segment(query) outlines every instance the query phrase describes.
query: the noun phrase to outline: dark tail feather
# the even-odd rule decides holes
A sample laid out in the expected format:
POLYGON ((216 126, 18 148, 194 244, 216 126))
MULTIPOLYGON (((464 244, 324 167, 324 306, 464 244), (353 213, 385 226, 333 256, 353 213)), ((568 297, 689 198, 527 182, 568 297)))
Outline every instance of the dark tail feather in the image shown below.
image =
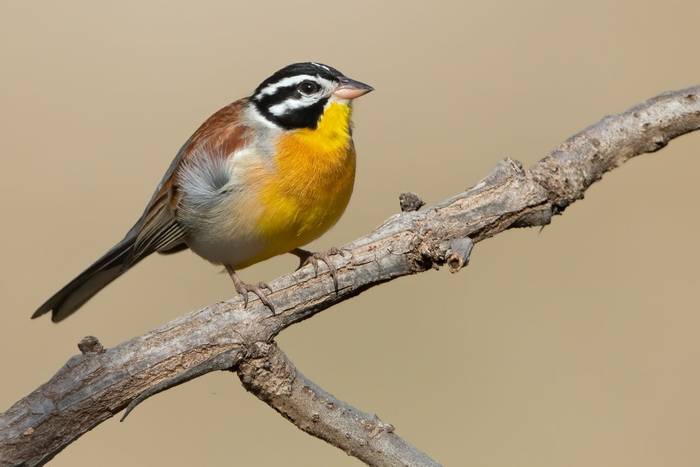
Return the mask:
POLYGON ((127 236, 93 264, 50 298, 32 315, 32 319, 39 317, 52 310, 52 322, 58 322, 68 317, 98 292, 137 263, 143 257, 135 258, 132 252, 136 237, 131 232, 127 236))

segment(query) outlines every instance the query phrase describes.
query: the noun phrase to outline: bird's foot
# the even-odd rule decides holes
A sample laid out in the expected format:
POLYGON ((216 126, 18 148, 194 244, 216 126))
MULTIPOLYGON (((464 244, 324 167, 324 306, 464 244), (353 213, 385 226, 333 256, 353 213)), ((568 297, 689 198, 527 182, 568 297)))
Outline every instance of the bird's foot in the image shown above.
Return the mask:
POLYGON ((274 305, 268 300, 267 293, 273 293, 271 288, 268 284, 261 282, 256 285, 246 283, 241 280, 233 269, 227 266, 226 269, 230 276, 234 284, 236 291, 243 297, 244 303, 244 308, 246 308, 248 304, 248 293, 251 292, 257 296, 265 306, 269 308, 274 315, 276 311, 274 305))
POLYGON ((327 252, 312 252, 299 248, 293 250, 290 252, 301 259, 297 271, 309 264, 313 265, 316 277, 318 276, 319 268, 319 263, 324 263, 328 268, 333 281, 336 293, 338 292, 339 288, 337 273, 337 269, 331 260, 330 256, 339 254, 344 256, 345 253, 349 253, 348 250, 339 249, 335 247, 331 247, 327 252))

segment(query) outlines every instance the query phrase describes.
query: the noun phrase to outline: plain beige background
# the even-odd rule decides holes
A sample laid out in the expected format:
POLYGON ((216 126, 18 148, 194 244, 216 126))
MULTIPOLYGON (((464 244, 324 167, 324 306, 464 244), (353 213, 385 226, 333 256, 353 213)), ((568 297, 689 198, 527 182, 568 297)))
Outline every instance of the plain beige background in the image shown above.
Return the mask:
MULTIPOLYGON (((374 228, 398 209, 397 194, 411 189, 431 203, 477 182, 506 154, 531 164, 576 130, 661 92, 699 83, 700 1, 483 1, 425 2, 325 1, 264 2, 204 1, 36 2, 0 1, 0 140, 2 220, 0 266, 0 410, 45 381, 74 352, 79 338, 94 333, 109 347, 187 312, 233 295, 228 277, 190 253, 148 259, 61 325, 28 319, 35 307, 118 240, 137 217, 175 152, 201 121, 224 104, 246 95, 272 71, 295 60, 324 61, 377 88, 357 103, 355 117, 359 165, 355 195, 343 220, 313 247, 340 245, 374 228)), ((699 306, 698 185, 700 133, 678 139, 663 151, 636 159, 608 176, 546 229, 511 231, 476 246, 470 267, 461 273, 431 272, 383 285, 284 332, 278 340, 302 371, 339 397, 394 424, 406 438, 449 466, 697 466, 700 462, 699 306)), ((211 374, 147 401, 123 424, 112 418, 56 457, 55 466, 189 465, 352 466, 360 463, 298 430, 244 390, 232 374, 211 374)), ((242 273, 250 281, 270 279, 295 267, 294 257, 274 259, 242 273)))

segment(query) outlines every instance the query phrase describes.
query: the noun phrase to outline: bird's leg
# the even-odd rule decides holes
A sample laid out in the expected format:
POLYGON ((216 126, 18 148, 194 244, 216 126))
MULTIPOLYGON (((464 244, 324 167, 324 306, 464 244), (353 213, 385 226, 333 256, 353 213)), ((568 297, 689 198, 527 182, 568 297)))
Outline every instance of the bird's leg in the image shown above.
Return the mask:
POLYGON ((267 307, 275 314, 275 307, 269 300, 263 289, 265 289, 272 294, 272 290, 268 284, 260 282, 256 285, 247 284, 240 279, 234 269, 227 265, 226 269, 233 282, 235 289, 244 299, 244 309, 248 304, 248 293, 251 292, 255 294, 261 301, 267 307))
POLYGON ((318 276, 319 264, 321 261, 326 265, 333 280, 336 293, 338 292, 339 287, 336 268, 330 259, 331 255, 341 254, 342 255, 344 251, 334 247, 332 247, 326 252, 320 253, 316 253, 299 248, 290 251, 290 253, 300 258, 300 262, 297 270, 298 270, 309 264, 312 264, 314 268, 316 276, 318 276))

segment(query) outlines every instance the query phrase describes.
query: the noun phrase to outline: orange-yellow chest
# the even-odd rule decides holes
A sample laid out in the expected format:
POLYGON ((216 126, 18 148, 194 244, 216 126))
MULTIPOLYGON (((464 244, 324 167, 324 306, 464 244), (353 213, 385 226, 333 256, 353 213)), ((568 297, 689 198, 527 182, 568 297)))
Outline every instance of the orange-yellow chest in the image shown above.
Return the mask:
POLYGON ((258 231, 267 241, 261 256, 270 256, 286 252, 316 239, 336 223, 348 204, 353 188, 355 172, 355 154, 350 132, 351 107, 344 104, 332 103, 325 110, 316 129, 302 129, 283 134, 277 142, 274 174, 266 180, 260 193, 260 203, 263 208, 258 224, 258 231))

